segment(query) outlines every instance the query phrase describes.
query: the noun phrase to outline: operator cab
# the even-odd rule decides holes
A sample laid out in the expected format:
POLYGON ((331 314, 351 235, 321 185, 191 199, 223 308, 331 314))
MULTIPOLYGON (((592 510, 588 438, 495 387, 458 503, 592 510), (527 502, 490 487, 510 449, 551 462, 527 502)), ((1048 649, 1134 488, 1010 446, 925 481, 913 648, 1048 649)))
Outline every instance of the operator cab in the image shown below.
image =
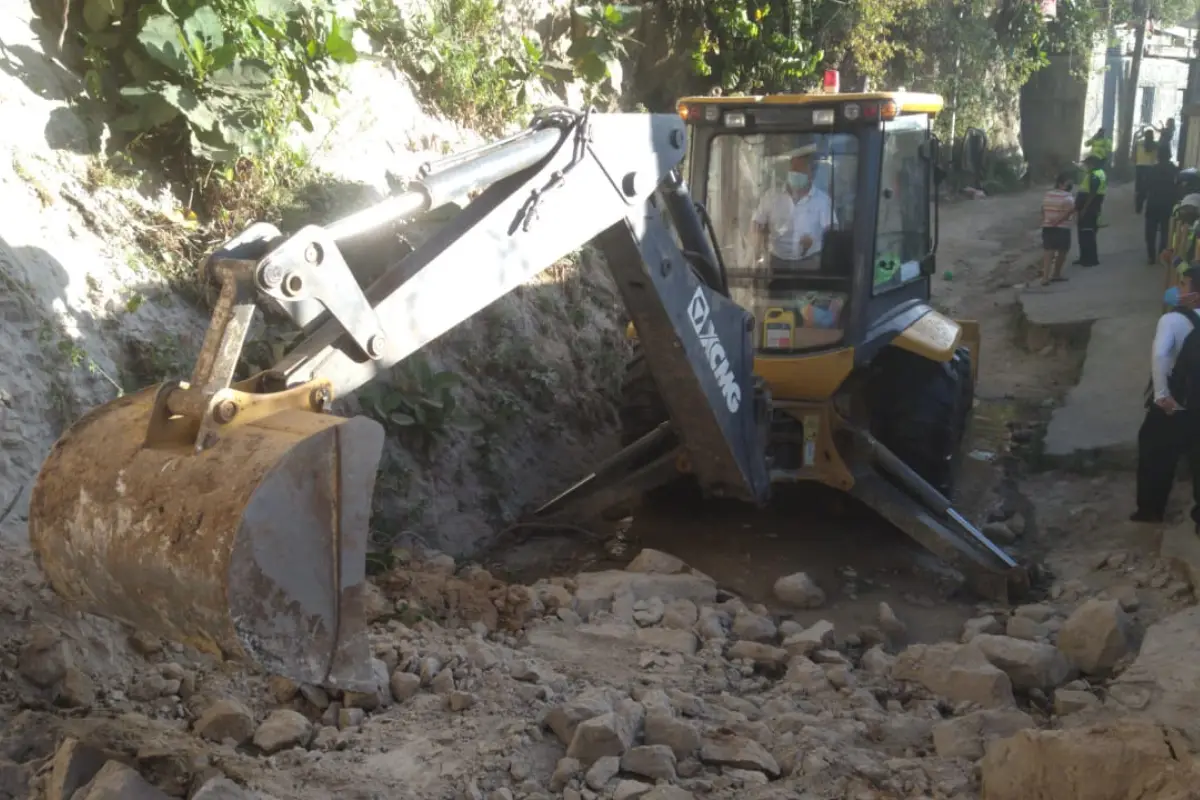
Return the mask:
POLYGON ((753 313, 757 322, 756 345, 761 355, 792 355, 860 345, 879 322, 928 299, 936 245, 935 141, 930 128, 942 101, 935 95, 903 93, 836 94, 836 90, 827 94, 684 98, 677 109, 690 128, 687 181, 708 212, 732 299, 753 313))

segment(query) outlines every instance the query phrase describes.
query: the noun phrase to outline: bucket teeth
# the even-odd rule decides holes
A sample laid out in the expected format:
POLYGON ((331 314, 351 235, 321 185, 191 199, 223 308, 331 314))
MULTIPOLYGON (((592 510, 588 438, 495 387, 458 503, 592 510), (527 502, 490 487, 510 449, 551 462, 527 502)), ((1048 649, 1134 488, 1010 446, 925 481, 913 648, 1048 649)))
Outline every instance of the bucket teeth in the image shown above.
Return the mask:
POLYGON ((371 497, 384 434, 376 421, 288 410, 227 431, 215 445, 197 454, 191 447, 143 447, 143 437, 157 390, 155 386, 92 410, 54 446, 37 479, 31 499, 30 538, 37 557, 55 591, 80 610, 107 617, 222 657, 253 660, 269 671, 302 682, 358 691, 374 688, 362 598, 371 497))

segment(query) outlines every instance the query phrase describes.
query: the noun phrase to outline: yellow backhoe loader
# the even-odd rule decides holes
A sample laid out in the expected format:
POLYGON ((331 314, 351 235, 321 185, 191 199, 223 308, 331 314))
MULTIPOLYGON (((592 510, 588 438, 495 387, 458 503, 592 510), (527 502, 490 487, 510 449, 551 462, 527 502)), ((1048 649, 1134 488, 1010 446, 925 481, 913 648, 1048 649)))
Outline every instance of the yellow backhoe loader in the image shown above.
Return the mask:
POLYGON ((765 505, 774 481, 820 480, 858 496, 924 544, 999 591, 1022 583, 1023 570, 948 505, 946 475, 969 411, 973 372, 962 344, 974 327, 942 318, 927 305, 935 244, 934 140, 928 126, 941 101, 924 95, 871 94, 685 101, 678 114, 602 114, 550 109, 513 137, 423 168, 405 192, 326 227, 308 226, 287 237, 265 223, 253 226, 205 260, 203 275, 221 288, 191 379, 166 382, 93 409, 68 430, 47 457, 34 488, 30 514, 31 543, 54 590, 80 608, 231 658, 250 658, 272 673, 332 688, 366 690, 373 684, 362 598, 371 496, 385 431, 374 419, 329 414, 332 401, 353 392, 588 241, 598 246, 627 306, 640 351, 630 368, 626 447, 538 514, 587 517, 680 478, 681 470, 706 493, 765 505), (831 198, 817 259, 795 276, 770 259, 753 260, 748 233, 792 150, 803 149, 824 170, 809 197, 831 198), (338 247, 364 231, 403 221, 479 191, 445 226, 366 287, 338 247), (254 312, 264 301, 287 313, 303 335, 279 363, 241 382, 233 377, 254 312), (693 198, 680 168, 686 157, 688 174, 706 205, 693 198))

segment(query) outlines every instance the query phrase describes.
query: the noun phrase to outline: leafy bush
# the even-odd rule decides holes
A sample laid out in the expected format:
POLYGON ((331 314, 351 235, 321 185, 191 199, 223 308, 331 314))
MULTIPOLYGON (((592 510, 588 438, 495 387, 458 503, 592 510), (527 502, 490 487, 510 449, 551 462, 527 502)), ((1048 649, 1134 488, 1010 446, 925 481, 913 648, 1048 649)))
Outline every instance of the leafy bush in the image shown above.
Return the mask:
POLYGON ((636 6, 607 3, 579 6, 573 9, 572 43, 567 52, 576 75, 582 78, 594 92, 604 87, 607 80, 609 91, 615 94, 621 91, 623 74, 622 61, 629 56, 627 45, 633 41, 629 35, 638 22, 641 9, 636 6))
POLYGON ((432 0, 427 4, 404 4, 403 9, 392 0, 365 0, 358 13, 358 21, 377 43, 384 55, 414 80, 420 99, 451 117, 466 122, 489 134, 501 130, 523 111, 523 97, 516 97, 520 77, 538 77, 542 51, 531 42, 518 52, 504 28, 496 3, 492 0, 432 0), (516 63, 526 64, 523 70, 513 69, 516 63))
POLYGON ((136 135, 173 133, 185 137, 191 154, 211 162, 231 162, 244 155, 260 155, 274 148, 290 123, 298 119, 307 129, 312 127, 302 107, 314 91, 329 92, 334 88, 332 65, 356 61, 350 21, 337 16, 330 0, 83 0, 86 88, 90 96, 121 109, 116 128, 136 135))
POLYGON ((806 37, 798 36, 798 26, 781 13, 772 14, 771 3, 745 3, 738 0, 716 0, 706 6, 705 24, 696 32, 696 40, 691 56, 693 71, 698 75, 714 79, 726 93, 758 93, 800 90, 814 73, 825 55, 819 50, 814 50, 806 37))
POLYGON ((434 372, 426 360, 417 354, 403 361, 393 372, 392 382, 372 384, 359 393, 359 397, 365 408, 392 432, 408 432, 415 437, 415 443, 427 449, 436 436, 455 430, 474 433, 483 427, 480 421, 458 409, 453 391, 461 385, 461 377, 449 371, 434 372))
POLYGON ((398 6, 393 0, 364 0, 356 20, 377 43, 382 52, 403 72, 413 78, 421 99, 444 114, 487 134, 498 133, 527 114, 531 88, 557 88, 576 77, 586 84, 590 101, 605 93, 614 95, 620 92, 622 75, 621 61, 628 56, 629 33, 638 20, 638 7, 607 3, 578 6, 573 11, 571 37, 567 64, 550 58, 540 43, 525 36, 516 39, 508 33, 495 0, 432 0, 427 4, 398 6))

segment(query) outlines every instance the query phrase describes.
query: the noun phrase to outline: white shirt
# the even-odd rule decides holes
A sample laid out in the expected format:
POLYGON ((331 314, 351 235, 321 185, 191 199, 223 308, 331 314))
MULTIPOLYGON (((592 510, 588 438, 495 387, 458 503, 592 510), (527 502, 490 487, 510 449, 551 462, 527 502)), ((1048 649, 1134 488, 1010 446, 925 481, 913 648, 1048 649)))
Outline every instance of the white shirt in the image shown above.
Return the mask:
POLYGON ((770 233, 769 246, 772 254, 781 259, 797 260, 803 257, 820 253, 823 233, 835 222, 830 195, 814 187, 805 196, 795 199, 784 190, 777 190, 765 195, 753 217, 753 222, 758 225, 767 225, 770 233), (801 240, 806 234, 813 242, 807 253, 802 249, 801 240))
POLYGON ((1192 322, 1186 315, 1173 311, 1163 315, 1158 322, 1152 349, 1152 377, 1155 400, 1170 396, 1167 380, 1182 347, 1184 340, 1193 329, 1192 322))

